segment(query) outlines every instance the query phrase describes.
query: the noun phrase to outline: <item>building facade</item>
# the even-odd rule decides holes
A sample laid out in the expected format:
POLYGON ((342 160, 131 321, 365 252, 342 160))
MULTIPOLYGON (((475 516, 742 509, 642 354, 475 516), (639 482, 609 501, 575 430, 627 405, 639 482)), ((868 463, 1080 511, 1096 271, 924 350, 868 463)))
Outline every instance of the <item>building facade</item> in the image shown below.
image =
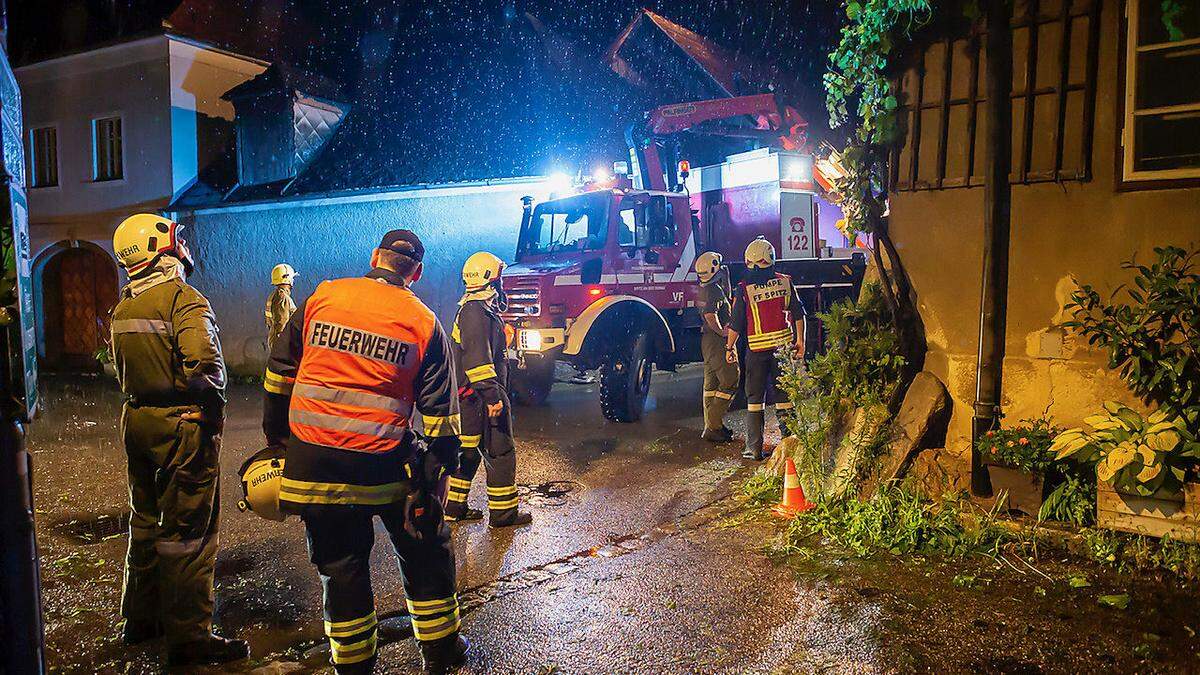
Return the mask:
POLYGON ((233 136, 233 106, 221 94, 263 72, 265 63, 169 34, 159 34, 29 64, 15 70, 23 92, 31 241, 40 356, 52 367, 91 367, 107 336, 107 314, 118 294, 118 272, 112 252, 111 237, 116 225, 132 212, 161 210, 196 181, 198 171, 229 145, 233 136))
MULTIPOLYGON (((1179 22, 1184 33, 1171 34, 1165 27, 1160 4, 1143 0, 1027 0, 1016 3, 1013 27, 1013 144, 1010 264, 1002 404, 1007 425, 1048 414, 1058 425, 1075 426, 1108 399, 1137 403, 1114 371, 1107 369, 1107 357, 1066 328, 1063 306, 1079 282, 1109 293, 1132 278, 1120 263, 1151 260, 1160 245, 1200 246, 1200 54, 1197 16, 1179 22)), ((929 347, 925 367, 946 384, 954 404, 943 459, 965 477, 969 473, 983 249, 984 62, 977 38, 963 36, 928 43, 901 79, 907 140, 893 161, 890 227, 903 263, 913 281, 929 347)))

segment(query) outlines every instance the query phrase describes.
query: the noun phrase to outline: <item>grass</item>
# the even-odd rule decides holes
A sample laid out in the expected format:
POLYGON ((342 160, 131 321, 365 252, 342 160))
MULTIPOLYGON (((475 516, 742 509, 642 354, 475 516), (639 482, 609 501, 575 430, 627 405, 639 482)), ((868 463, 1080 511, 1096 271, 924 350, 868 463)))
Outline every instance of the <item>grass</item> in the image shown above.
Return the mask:
POLYGON ((782 477, 760 470, 748 477, 739 487, 740 494, 747 499, 749 504, 753 506, 768 506, 778 503, 782 496, 782 477))

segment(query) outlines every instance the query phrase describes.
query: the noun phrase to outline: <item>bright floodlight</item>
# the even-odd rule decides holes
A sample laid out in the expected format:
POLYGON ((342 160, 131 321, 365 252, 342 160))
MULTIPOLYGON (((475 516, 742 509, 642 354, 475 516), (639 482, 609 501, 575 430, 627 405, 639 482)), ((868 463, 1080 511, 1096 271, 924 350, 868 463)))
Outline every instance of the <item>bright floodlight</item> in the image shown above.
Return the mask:
POLYGON ((564 172, 554 172, 548 176, 548 182, 552 190, 557 191, 569 189, 572 185, 572 177, 564 172))
POLYGON ((602 183, 607 181, 611 178, 606 168, 602 167, 596 167, 593 173, 593 180, 602 183))

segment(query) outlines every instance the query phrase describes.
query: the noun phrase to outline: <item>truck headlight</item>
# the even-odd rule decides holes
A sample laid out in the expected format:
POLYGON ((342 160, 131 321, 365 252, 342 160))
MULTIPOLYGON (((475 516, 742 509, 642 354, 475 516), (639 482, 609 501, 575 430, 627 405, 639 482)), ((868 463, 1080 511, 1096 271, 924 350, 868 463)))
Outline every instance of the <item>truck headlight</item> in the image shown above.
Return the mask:
POLYGON ((526 329, 520 331, 518 338, 518 346, 521 351, 540 351, 543 343, 543 338, 541 332, 535 329, 526 329))

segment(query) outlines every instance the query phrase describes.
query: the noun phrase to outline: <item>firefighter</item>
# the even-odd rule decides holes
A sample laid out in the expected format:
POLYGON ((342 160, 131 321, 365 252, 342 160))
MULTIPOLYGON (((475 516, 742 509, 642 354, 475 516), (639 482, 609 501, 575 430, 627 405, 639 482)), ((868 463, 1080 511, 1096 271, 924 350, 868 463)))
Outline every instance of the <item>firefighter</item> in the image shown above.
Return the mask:
POLYGON ((460 387, 459 392, 462 420, 461 450, 459 468, 449 480, 446 514, 447 521, 482 519, 482 512, 468 507, 467 499, 472 482, 481 460, 485 463, 490 527, 507 527, 531 523, 532 515, 518 511, 518 496, 515 482, 516 460, 509 400, 506 390, 507 366, 505 324, 499 313, 505 308, 501 280, 504 263, 490 252, 477 252, 468 258, 462 272, 465 289, 452 330, 460 387))
POLYGON ((780 412, 790 410, 793 406, 779 385, 780 368, 776 350, 794 347, 799 357, 803 358, 805 309, 788 275, 775 271, 775 248, 761 236, 750 243, 745 250, 746 278, 739 285, 732 310, 732 318, 726 340, 726 357, 731 363, 737 360, 737 343, 739 336, 745 335, 747 340, 745 371, 746 415, 747 434, 743 458, 763 460, 763 437, 766 405, 774 405, 782 432, 786 426, 778 416, 780 412))
POLYGON ((409 230, 388 231, 372 255, 371 271, 363 277, 324 281, 300 306, 279 337, 268 363, 263 427, 269 448, 284 448, 285 461, 278 491, 282 513, 298 515, 306 527, 310 557, 323 584, 325 631, 331 646, 331 661, 337 673, 370 673, 375 663, 377 618, 370 576, 370 556, 374 541, 373 517, 380 517, 398 557, 413 628, 427 672, 443 673, 463 663, 468 645, 460 636, 454 555, 442 510, 446 476, 457 468, 459 419, 451 346, 439 321, 409 288, 421 277, 424 248, 418 237, 409 230), (424 439, 414 433, 413 409, 421 415, 424 439))
POLYGON ((265 309, 265 319, 268 331, 267 344, 267 350, 269 355, 278 336, 283 330, 296 308, 291 293, 296 272, 293 267, 285 263, 277 264, 272 270, 271 281, 274 289, 267 299, 265 309))
POLYGON ((213 313, 206 298, 185 282, 193 263, 177 222, 153 214, 138 214, 125 219, 114 232, 113 247, 129 279, 111 316, 111 340, 119 383, 125 396, 120 429, 127 456, 131 518, 121 607, 124 643, 131 645, 166 635, 169 665, 216 664, 247 658, 249 651, 245 641, 225 639, 212 633, 214 559, 218 549, 219 479, 219 447, 224 418, 226 374, 213 313))
POLYGON ((705 252, 698 257, 694 267, 700 283, 698 306, 703 318, 701 347, 704 361, 703 403, 704 429, 700 438, 715 443, 724 443, 733 440, 732 432, 724 423, 724 417, 736 392, 739 378, 738 364, 726 360, 725 345, 731 314, 731 290, 728 272, 719 253, 705 252))

